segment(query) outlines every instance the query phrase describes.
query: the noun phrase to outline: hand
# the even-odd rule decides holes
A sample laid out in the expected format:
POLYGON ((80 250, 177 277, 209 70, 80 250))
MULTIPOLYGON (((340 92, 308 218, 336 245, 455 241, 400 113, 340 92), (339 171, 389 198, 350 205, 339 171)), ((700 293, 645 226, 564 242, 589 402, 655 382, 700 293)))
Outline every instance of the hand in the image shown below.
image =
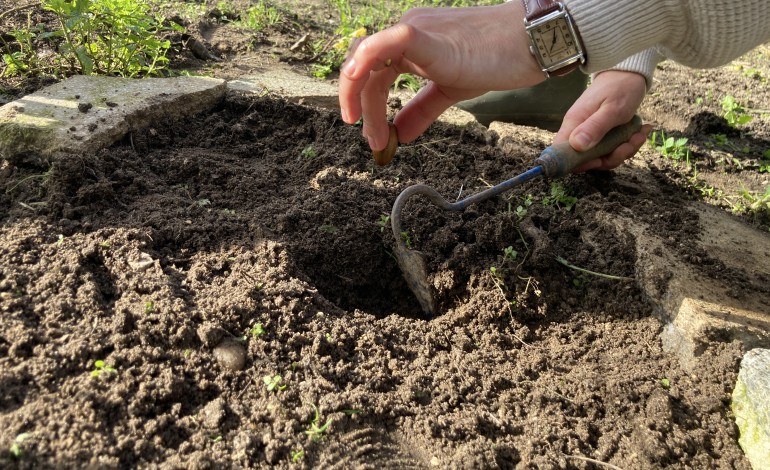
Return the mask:
MULTIPOLYGON (((578 151, 585 151, 596 145, 611 128, 629 122, 636 112, 646 93, 646 82, 644 77, 638 73, 619 71, 605 71, 597 75, 590 86, 572 106, 566 114, 561 127, 554 139, 554 143, 560 143, 568 140, 571 146, 578 151)), ((632 136, 629 141, 616 148, 611 154, 598 158, 575 169, 575 173, 594 169, 607 170, 613 169, 637 153, 646 140, 647 136, 652 129, 652 125, 644 125, 640 131, 632 136)))
POLYGON ((421 135, 440 114, 457 102, 478 96, 490 90, 510 89, 531 86, 544 80, 544 76, 529 52, 529 41, 523 26, 523 7, 520 2, 506 2, 500 5, 464 8, 436 8, 414 9, 407 12, 397 24, 353 44, 341 69, 339 85, 339 97, 343 121, 352 124, 363 116, 363 133, 373 150, 381 150, 386 146, 389 132, 386 120, 387 99, 390 88, 400 73, 411 73, 431 80, 397 115, 394 122, 397 128, 400 142, 409 142, 421 135))

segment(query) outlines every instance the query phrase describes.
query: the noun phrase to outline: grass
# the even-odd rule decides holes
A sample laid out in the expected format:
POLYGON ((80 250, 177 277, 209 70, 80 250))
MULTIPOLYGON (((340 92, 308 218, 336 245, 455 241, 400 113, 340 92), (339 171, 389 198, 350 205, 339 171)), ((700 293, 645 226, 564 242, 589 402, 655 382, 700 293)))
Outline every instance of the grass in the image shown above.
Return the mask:
MULTIPOLYGON (((264 0, 259 2, 245 10, 240 16, 240 20, 236 22, 238 26, 256 31, 260 31, 284 21, 281 13, 275 7, 268 5, 264 0)), ((229 8, 225 6, 223 8, 229 8)))
POLYGON ((308 428, 305 432, 311 439, 311 440, 315 442, 319 441, 332 423, 334 419, 330 418, 323 424, 321 424, 321 417, 320 412, 316 405, 313 403, 314 415, 311 421, 308 428))

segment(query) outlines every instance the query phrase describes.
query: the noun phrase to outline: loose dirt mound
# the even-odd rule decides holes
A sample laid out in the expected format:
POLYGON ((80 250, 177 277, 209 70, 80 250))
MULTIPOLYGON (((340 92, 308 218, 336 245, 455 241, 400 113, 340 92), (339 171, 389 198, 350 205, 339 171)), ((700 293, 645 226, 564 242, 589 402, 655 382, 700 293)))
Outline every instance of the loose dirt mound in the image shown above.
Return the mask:
POLYGON ((468 195, 525 170, 548 141, 546 133, 525 130, 506 139, 477 125, 438 124, 413 145, 402 147, 394 165, 376 169, 358 128, 344 125, 335 114, 287 103, 275 98, 231 95, 212 113, 135 132, 118 145, 97 154, 57 159, 50 172, 4 166, 0 237, 2 314, 0 321, 0 426, 6 430, 1 444, 9 449, 15 436, 28 433, 19 446, 20 459, 4 454, 3 464, 20 468, 71 467, 192 467, 241 466, 510 468, 519 465, 552 468, 588 468, 585 456, 627 468, 749 468, 739 448, 728 403, 742 351, 739 343, 713 343, 694 372, 685 372, 662 351, 652 307, 634 281, 596 277, 563 265, 556 257, 587 270, 627 278, 636 276, 635 239, 605 222, 604 213, 622 213, 646 222, 673 244, 698 236, 698 215, 681 208, 681 191, 647 191, 631 178, 608 174, 572 176, 560 182, 535 181, 459 214, 442 212, 418 197, 407 205, 403 220, 412 245, 427 253, 441 314, 427 319, 408 290, 391 253, 394 242, 386 216, 397 194, 408 184, 424 181, 448 197, 468 195))

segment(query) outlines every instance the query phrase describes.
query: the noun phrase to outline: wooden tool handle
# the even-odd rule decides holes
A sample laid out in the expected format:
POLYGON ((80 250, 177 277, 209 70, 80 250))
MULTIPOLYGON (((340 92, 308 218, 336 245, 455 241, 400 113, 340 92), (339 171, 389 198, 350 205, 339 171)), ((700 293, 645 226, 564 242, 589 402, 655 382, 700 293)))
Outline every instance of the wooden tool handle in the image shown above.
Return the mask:
POLYGON ((610 153, 621 144, 628 141, 630 137, 641 129, 642 119, 636 114, 629 122, 611 129, 597 145, 585 152, 578 152, 570 146, 568 142, 548 147, 544 150, 536 161, 536 164, 542 166, 545 177, 552 178, 568 175, 573 169, 587 162, 610 153))

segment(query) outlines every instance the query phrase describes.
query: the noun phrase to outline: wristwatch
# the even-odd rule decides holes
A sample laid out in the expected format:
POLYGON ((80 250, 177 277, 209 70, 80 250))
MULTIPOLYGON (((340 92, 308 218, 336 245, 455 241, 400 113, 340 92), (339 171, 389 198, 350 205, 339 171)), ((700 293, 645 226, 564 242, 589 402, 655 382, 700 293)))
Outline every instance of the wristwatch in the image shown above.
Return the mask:
POLYGON ((585 63, 586 57, 580 36, 574 23, 563 3, 551 0, 521 0, 524 6, 525 16, 524 24, 531 42, 530 51, 547 77, 565 75, 578 68, 581 64, 585 63))

